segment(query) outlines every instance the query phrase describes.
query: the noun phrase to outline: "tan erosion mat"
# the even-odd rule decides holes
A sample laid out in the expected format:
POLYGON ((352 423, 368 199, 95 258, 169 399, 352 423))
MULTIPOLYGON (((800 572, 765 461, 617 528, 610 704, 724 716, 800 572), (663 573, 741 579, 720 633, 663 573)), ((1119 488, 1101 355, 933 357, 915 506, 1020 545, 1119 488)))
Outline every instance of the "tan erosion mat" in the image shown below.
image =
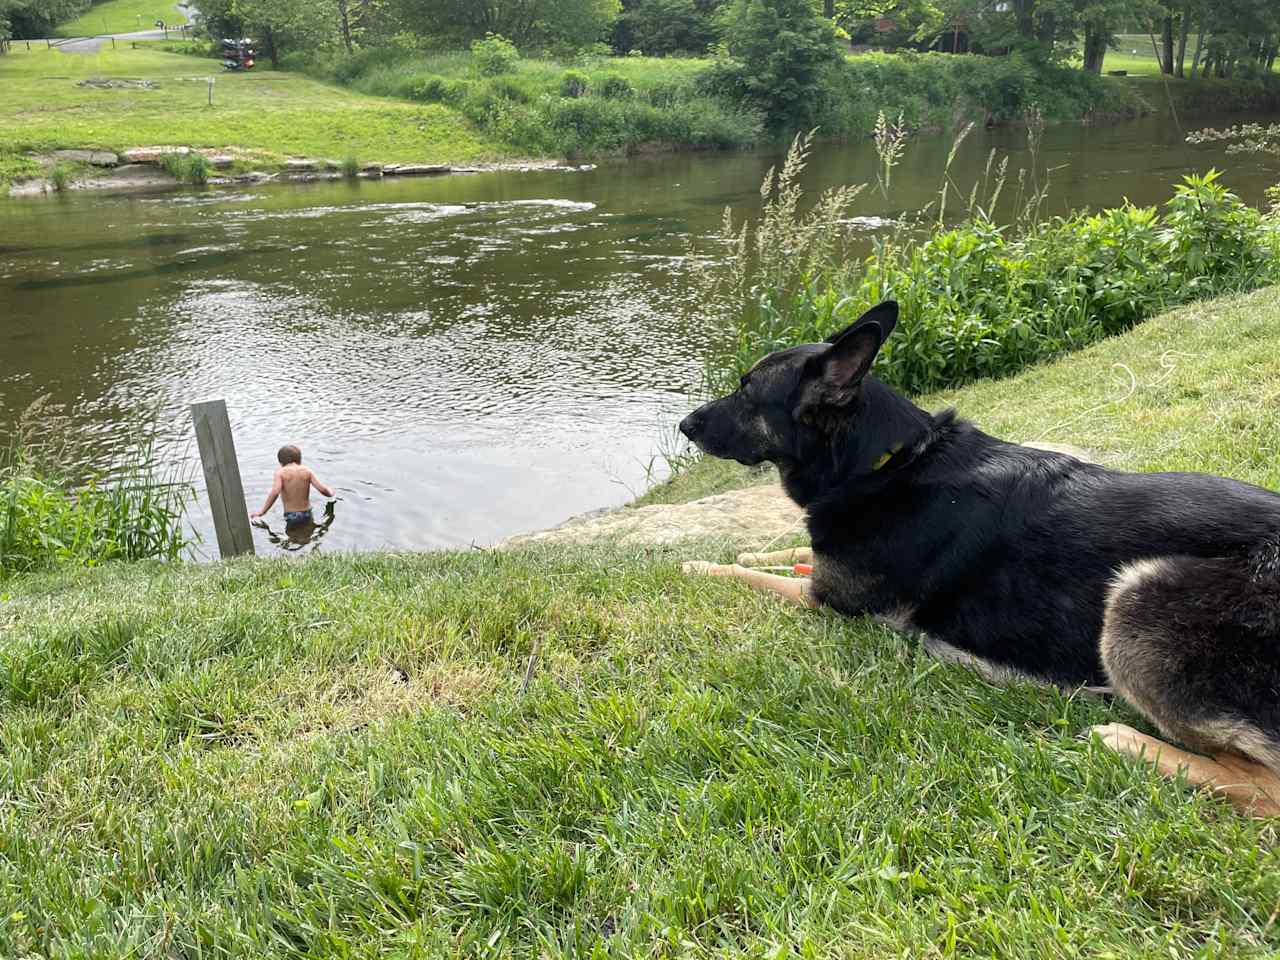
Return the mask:
POLYGON ((684 504, 664 504, 622 509, 576 518, 557 528, 513 537, 499 545, 504 548, 534 544, 561 545, 606 541, 627 545, 665 545, 680 541, 717 539, 743 544, 767 543, 774 539, 804 532, 802 512, 786 495, 777 483, 752 486, 707 497, 684 504))
MULTIPOLYGON (((499 549, 537 544, 564 545, 598 542, 611 542, 629 546, 666 545, 686 540, 719 540, 732 543, 742 548, 761 549, 805 534, 802 511, 786 495, 778 483, 755 485, 682 504, 663 504, 598 512, 575 518, 553 529, 515 536, 498 544, 499 549)), ((1096 462, 1095 456, 1088 451, 1065 444, 1029 443, 1025 445, 1067 454, 1087 462, 1096 462)))

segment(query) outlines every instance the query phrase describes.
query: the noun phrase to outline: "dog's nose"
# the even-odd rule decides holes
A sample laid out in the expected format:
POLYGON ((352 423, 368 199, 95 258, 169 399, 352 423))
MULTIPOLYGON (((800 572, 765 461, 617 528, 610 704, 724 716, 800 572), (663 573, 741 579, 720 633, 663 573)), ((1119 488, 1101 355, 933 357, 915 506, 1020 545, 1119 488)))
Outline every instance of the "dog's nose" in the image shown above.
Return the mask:
POLYGON ((680 422, 679 427, 680 431, 691 441, 696 440, 696 435, 701 431, 703 424, 703 418, 700 410, 696 410, 687 416, 680 422))

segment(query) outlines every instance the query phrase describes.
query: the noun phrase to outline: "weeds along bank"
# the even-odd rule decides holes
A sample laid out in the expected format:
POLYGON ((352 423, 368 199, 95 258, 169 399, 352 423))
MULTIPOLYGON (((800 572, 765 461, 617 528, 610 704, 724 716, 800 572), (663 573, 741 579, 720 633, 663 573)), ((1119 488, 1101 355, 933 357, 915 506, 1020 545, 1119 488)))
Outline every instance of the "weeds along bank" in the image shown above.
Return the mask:
POLYGON ((63 566, 96 566, 113 561, 179 560, 189 543, 184 513, 194 494, 187 479, 158 465, 150 432, 139 431, 128 457, 110 473, 77 478, 69 477, 64 465, 69 460, 58 440, 64 427, 58 411, 38 400, 21 418, 18 433, 0 453, 0 578, 63 566))
MULTIPOLYGON (((811 141, 797 138, 783 168, 765 178, 763 215, 738 227, 728 214, 717 245, 730 253, 719 261, 704 260, 698 276, 703 314, 729 331, 725 348, 707 360, 706 387, 712 393, 733 389, 741 373, 764 354, 782 347, 825 339, 881 300, 896 299, 902 308, 898 328, 877 359, 876 374, 906 392, 916 394, 1013 372, 1127 329, 1159 311, 1190 301, 1280 282, 1280 187, 1273 191, 1269 210, 1251 208, 1230 191, 1217 171, 1186 177, 1162 208, 1131 206, 1045 219, 1039 212, 1052 186, 1047 174, 1031 169, 1012 171, 992 153, 983 181, 958 185, 942 170, 937 198, 918 219, 899 222, 864 259, 850 258, 845 212, 864 188, 892 192, 892 173, 907 148, 904 131, 880 118, 876 141, 881 161, 876 184, 832 190, 809 204, 797 183, 811 141)), ((1035 157, 1038 134, 1035 124, 1029 130, 1035 157)))
MULTIPOLYGON (((570 156, 628 151, 653 146, 708 148, 743 147, 777 138, 783 127, 753 93, 741 67, 731 60, 587 57, 567 62, 520 57, 513 47, 507 55, 490 55, 480 41, 476 53, 417 54, 400 49, 374 49, 349 57, 286 57, 286 65, 367 93, 453 107, 488 134, 519 151, 570 156)), ((879 111, 902 119, 909 129, 940 129, 970 119, 983 123, 1017 123, 1033 107, 1050 123, 1137 116, 1155 109, 1134 87, 1067 68, 1032 65, 1018 56, 1001 58, 877 54, 842 59, 821 72, 800 125, 818 127, 824 137, 870 137, 879 111)))

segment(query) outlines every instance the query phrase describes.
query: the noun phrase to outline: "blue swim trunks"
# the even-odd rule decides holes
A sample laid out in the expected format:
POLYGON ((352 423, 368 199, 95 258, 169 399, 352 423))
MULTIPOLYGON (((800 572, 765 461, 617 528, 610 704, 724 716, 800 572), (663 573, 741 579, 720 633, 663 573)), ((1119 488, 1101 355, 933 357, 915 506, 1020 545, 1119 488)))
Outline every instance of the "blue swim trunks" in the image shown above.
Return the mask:
POLYGON ((284 516, 286 527, 291 527, 313 522, 313 512, 309 509, 304 511, 285 511, 284 516))

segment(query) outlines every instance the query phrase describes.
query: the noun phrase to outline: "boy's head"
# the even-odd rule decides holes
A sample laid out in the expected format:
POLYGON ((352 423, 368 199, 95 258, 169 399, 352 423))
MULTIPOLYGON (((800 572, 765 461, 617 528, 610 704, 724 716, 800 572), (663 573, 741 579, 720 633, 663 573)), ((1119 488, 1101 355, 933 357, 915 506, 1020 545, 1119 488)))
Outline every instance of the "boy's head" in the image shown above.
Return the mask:
POLYGON ((280 448, 277 455, 278 461, 281 466, 293 464, 300 464, 302 460, 301 450, 297 445, 289 444, 280 448))

